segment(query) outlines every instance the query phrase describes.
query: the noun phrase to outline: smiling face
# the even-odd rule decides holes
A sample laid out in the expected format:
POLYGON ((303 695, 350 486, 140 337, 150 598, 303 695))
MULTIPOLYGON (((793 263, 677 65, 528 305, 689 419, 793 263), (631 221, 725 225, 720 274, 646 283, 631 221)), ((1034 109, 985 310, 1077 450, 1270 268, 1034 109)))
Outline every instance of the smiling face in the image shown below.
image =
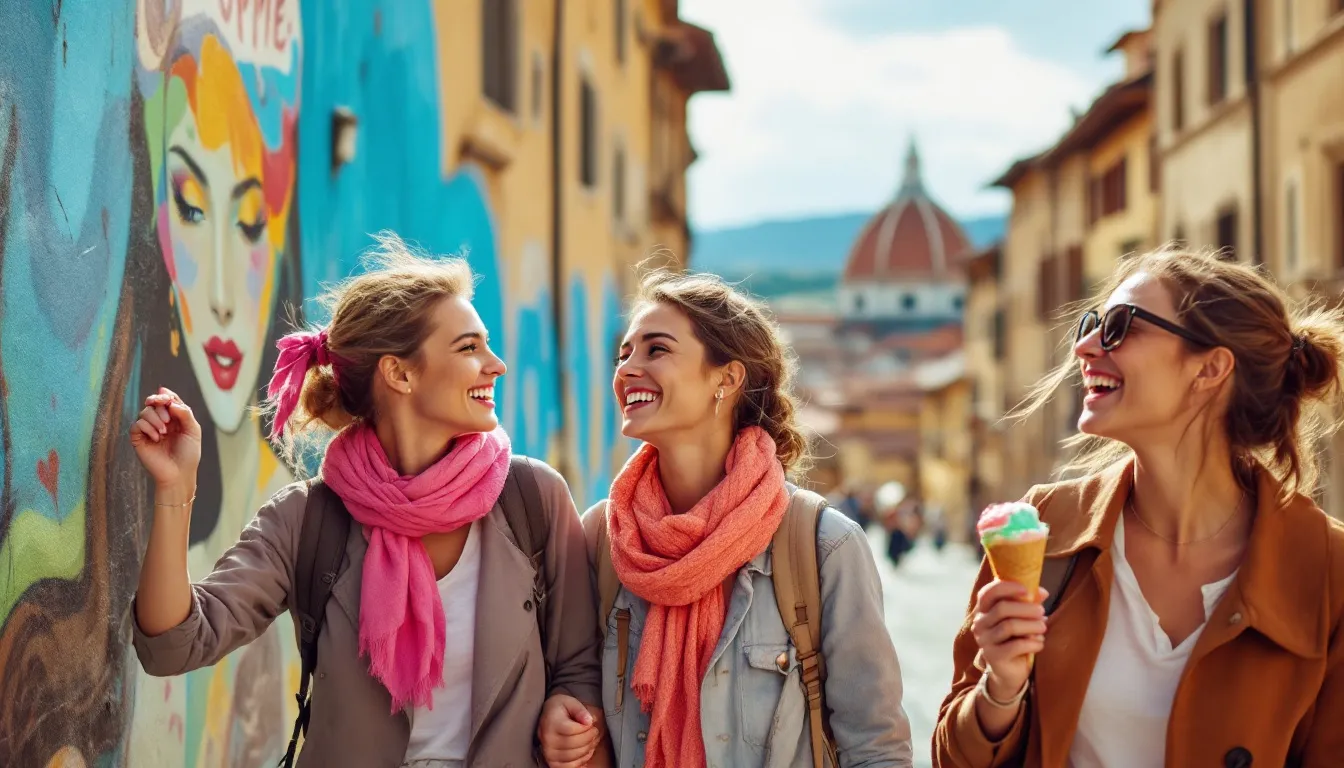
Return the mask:
MULTIPOLYGON (((1137 442, 1177 435, 1187 427, 1198 407, 1191 395, 1206 365, 1208 353, 1191 350, 1183 338, 1135 316, 1121 345, 1109 352, 1101 349, 1100 332, 1096 330, 1077 342, 1073 350, 1080 363, 1085 390, 1083 408, 1077 428, 1083 433, 1117 440, 1132 446, 1137 442)), ((1175 304, 1169 290, 1159 280, 1142 271, 1122 282, 1099 312, 1118 305, 1131 304, 1179 325, 1175 304)))
MULTIPOLYGON (((689 433, 703 428, 715 419, 715 395, 724 380, 722 370, 708 362, 705 346, 696 336, 691 322, 681 310, 666 304, 651 304, 636 313, 623 340, 613 381, 613 390, 623 416, 622 435, 656 445, 670 436, 689 433)), ((722 419, 731 413, 732 405, 726 396, 719 413, 722 419)))
POLYGON ((404 394, 408 388, 412 411, 420 418, 442 427, 454 434, 461 434, 493 431, 499 424, 494 401, 495 381, 508 370, 502 360, 492 352, 488 344, 488 332, 470 301, 462 297, 444 298, 433 311, 431 322, 433 329, 418 351, 418 360, 408 363, 405 385, 396 380, 387 385, 404 394))

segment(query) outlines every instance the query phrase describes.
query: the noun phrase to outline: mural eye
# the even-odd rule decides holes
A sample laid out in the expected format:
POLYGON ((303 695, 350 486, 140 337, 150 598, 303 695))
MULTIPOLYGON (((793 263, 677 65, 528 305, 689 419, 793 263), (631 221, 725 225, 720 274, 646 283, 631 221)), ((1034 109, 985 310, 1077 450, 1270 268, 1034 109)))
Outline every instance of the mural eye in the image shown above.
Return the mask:
POLYGON ((237 226, 249 243, 254 244, 258 242, 265 230, 267 223, 267 219, 262 218, 252 222, 241 220, 237 222, 237 226))
POLYGON ((184 223, 191 224, 200 224, 204 219, 204 213, 203 209, 194 205, 187 200, 180 187, 174 186, 173 195, 175 205, 179 219, 184 223))

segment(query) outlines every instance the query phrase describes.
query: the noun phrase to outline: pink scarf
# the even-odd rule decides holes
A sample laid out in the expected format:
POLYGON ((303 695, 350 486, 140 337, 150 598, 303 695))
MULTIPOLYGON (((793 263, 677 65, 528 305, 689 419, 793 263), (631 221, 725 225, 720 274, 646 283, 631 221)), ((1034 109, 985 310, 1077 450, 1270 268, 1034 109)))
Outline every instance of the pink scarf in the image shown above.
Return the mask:
POLYGON ((631 684, 645 711, 651 713, 646 750, 647 767, 705 766, 705 750, 701 734, 700 687, 725 623, 724 581, 767 548, 783 519, 789 500, 784 471, 776 455, 776 443, 762 428, 750 427, 740 430, 726 459, 726 477, 686 514, 672 514, 659 475, 657 450, 646 443, 628 462, 612 485, 608 510, 612 563, 622 585, 650 603, 631 684))
POLYGON ((448 454, 417 476, 400 477, 391 466, 372 428, 360 423, 341 432, 329 446, 322 467, 322 479, 337 493, 354 519, 362 525, 369 545, 363 566, 359 625, 360 651, 369 657, 370 671, 390 691, 394 714, 408 704, 430 707, 432 690, 443 683, 443 659, 446 640, 445 618, 433 566, 420 538, 428 534, 453 531, 487 515, 501 494, 509 468, 510 444, 504 430, 460 436, 448 454))

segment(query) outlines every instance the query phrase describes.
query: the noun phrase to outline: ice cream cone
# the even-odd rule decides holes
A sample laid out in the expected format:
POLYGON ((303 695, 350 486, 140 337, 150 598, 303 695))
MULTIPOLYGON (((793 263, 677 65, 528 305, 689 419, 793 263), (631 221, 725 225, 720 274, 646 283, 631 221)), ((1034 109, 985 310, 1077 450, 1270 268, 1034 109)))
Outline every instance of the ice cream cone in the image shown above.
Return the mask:
POLYGON ((1047 539, 1043 537, 1036 540, 995 542, 985 549, 993 573, 1000 581, 1010 581, 1023 585, 1028 591, 1030 600, 1034 601, 1038 600, 1038 590, 1042 572, 1047 539))
MULTIPOLYGON (((1036 603, 1040 600, 1038 590, 1043 568, 1044 555, 1047 538, 1020 542, 998 542, 985 549, 993 573, 999 580, 1013 582, 1023 585, 1028 590, 1029 600, 1036 603)), ((1034 653, 1028 657, 1029 667, 1034 665, 1034 653)))

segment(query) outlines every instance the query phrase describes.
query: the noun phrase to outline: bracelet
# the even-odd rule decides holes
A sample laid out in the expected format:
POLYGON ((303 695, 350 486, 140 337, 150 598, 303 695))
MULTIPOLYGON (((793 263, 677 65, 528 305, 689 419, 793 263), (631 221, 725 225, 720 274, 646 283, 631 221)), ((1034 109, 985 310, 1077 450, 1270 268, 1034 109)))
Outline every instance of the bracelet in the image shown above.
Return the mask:
POLYGON ((1030 686, 1030 679, 1026 680, 1018 692, 1008 701, 1001 701, 993 697, 988 688, 989 670, 988 667, 979 680, 976 687, 982 697, 991 705, 1003 709, 1016 709, 1025 696, 1030 686))
POLYGON ((185 508, 191 506, 197 498, 194 494, 188 501, 180 504, 165 504, 156 502, 154 506, 156 507, 175 508, 185 508))

